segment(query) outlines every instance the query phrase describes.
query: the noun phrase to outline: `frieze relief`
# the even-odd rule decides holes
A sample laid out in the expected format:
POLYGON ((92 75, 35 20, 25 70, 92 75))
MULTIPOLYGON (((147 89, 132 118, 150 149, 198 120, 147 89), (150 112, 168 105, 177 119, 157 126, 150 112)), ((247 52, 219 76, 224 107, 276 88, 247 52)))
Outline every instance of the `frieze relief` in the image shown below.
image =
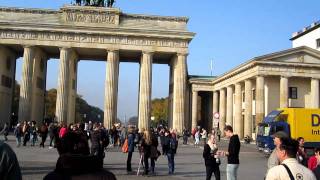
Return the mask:
POLYGON ((0 38, 5 39, 29 40, 50 41, 62 41, 66 42, 85 43, 115 44, 132 45, 143 46, 154 46, 163 47, 184 48, 188 48, 188 42, 183 40, 170 40, 156 39, 132 37, 125 37, 106 35, 97 35, 79 34, 65 33, 43 32, 33 32, 11 31, 0 31, 0 38))

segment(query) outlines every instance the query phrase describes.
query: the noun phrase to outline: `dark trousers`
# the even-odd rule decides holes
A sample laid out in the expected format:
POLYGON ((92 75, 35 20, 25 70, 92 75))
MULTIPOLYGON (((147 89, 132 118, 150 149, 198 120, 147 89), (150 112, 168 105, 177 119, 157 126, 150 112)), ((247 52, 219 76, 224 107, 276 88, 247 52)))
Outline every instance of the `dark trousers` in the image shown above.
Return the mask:
POLYGON ((144 156, 144 160, 145 170, 144 169, 145 174, 148 174, 149 170, 149 166, 148 159, 150 158, 151 165, 151 172, 154 173, 155 163, 155 159, 153 158, 151 158, 148 156, 144 156))
POLYGON ((220 173, 219 166, 206 166, 206 180, 211 180, 212 173, 214 173, 215 177, 216 180, 220 180, 220 173))
POLYGON ((39 146, 44 148, 44 144, 46 140, 47 136, 48 135, 41 135, 42 140, 40 144, 41 145, 39 146))
POLYGON ((131 165, 131 161, 133 152, 128 152, 127 163, 127 171, 132 171, 131 165))
POLYGON ((50 134, 50 142, 49 146, 53 146, 52 145, 54 141, 54 136, 51 136, 50 134))
POLYGON ((167 153, 168 163, 169 170, 169 174, 175 173, 174 172, 175 167, 174 158, 174 153, 167 153))

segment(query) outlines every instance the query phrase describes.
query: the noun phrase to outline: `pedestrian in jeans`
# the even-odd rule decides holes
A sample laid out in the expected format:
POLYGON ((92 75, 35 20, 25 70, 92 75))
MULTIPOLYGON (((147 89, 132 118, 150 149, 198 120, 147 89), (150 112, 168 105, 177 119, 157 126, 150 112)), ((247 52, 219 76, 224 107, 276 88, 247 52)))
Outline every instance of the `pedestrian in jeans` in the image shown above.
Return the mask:
POLYGON ((21 144, 22 129, 21 128, 20 123, 18 123, 14 130, 14 134, 16 138, 16 145, 18 148, 21 144))
POLYGON ((130 172, 132 172, 131 163, 132 155, 134 151, 135 144, 134 139, 135 141, 135 133, 133 128, 131 126, 128 130, 128 150, 127 165, 127 170, 128 174, 130 172))
POLYGON ((176 153, 177 145, 177 141, 172 136, 169 132, 170 131, 166 131, 165 133, 164 152, 167 156, 168 160, 169 174, 170 175, 174 173, 175 165, 174 161, 174 157, 176 153))
POLYGON ((230 139, 228 149, 228 151, 224 153, 227 157, 228 162, 226 170, 227 176, 227 180, 236 180, 237 178, 237 171, 239 167, 239 159, 240 145, 239 136, 233 133, 233 128, 229 125, 227 125, 224 129, 225 136, 230 139))

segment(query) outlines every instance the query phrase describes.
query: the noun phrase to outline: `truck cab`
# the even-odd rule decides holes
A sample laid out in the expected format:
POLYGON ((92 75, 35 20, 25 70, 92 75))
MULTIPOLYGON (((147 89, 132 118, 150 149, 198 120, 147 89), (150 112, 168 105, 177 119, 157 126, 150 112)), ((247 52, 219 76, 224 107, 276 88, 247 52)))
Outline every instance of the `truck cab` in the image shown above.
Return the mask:
POLYGON ((263 122, 258 124, 258 129, 256 142, 259 150, 263 151, 267 154, 270 154, 275 147, 273 140, 273 136, 276 132, 281 131, 285 132, 289 135, 290 134, 290 130, 289 125, 286 121, 287 116, 284 114, 280 114, 284 111, 282 110, 274 110, 269 113, 265 118, 263 122))
POLYGON ((320 109, 296 108, 281 108, 283 109, 273 110, 264 118, 263 122, 258 124, 257 130, 257 134, 256 143, 259 150, 263 150, 265 153, 270 154, 275 147, 273 140, 273 136, 275 132, 281 131, 286 132, 290 138, 296 139, 299 137, 303 137, 305 141, 304 146, 305 150, 312 150, 316 147, 320 147, 320 109))

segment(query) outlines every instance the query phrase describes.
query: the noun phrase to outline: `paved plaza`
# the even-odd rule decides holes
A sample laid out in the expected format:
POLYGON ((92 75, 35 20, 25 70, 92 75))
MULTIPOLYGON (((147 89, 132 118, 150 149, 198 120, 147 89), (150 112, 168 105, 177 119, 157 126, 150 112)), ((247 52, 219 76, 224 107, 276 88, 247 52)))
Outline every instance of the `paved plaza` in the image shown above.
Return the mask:
MULTIPOLYGON (((201 180, 205 179, 205 170, 204 161, 202 157, 202 153, 203 149, 200 147, 195 148, 193 145, 184 145, 180 144, 178 150, 175 160, 176 160, 176 171, 174 175, 168 176, 168 169, 166 156, 160 156, 156 164, 156 176, 147 177, 132 175, 128 175, 126 171, 126 162, 127 154, 122 153, 118 147, 110 148, 106 154, 106 157, 104 161, 104 167, 114 173, 119 180, 134 179, 180 179, 201 180)), ((29 143, 26 147, 16 148, 14 138, 10 136, 8 144, 13 148, 17 155, 21 167, 24 180, 31 180, 42 179, 46 174, 54 169, 58 154, 56 149, 42 148, 40 150, 39 146, 31 147, 29 143)), ((241 147, 240 157, 239 180, 254 180, 263 179, 266 171, 267 158, 262 154, 256 150, 255 145, 242 144, 241 147)), ((132 159, 132 165, 134 173, 137 171, 139 159, 139 154, 135 152, 132 159)), ((225 167, 226 163, 226 159, 222 158, 222 164, 220 167, 222 179, 226 179, 225 167)), ((227 141, 223 140, 219 144, 220 150, 226 150, 227 146, 227 141)))

